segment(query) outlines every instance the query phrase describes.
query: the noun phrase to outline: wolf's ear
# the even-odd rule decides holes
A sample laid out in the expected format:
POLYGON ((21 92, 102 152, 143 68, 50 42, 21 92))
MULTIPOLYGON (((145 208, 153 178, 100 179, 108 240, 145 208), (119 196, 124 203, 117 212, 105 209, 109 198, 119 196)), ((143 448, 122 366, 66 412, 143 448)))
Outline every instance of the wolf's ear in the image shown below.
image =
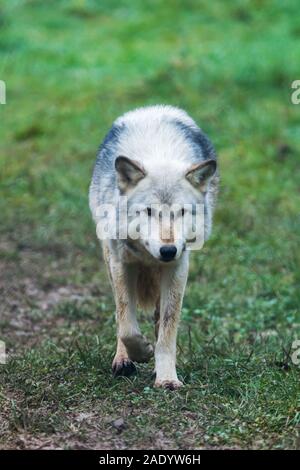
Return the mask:
POLYGON ((199 191, 205 192, 210 181, 216 171, 217 165, 216 160, 210 159, 205 161, 195 164, 190 168, 186 174, 187 179, 195 188, 201 190, 199 191))
POLYGON ((132 160, 124 156, 118 156, 115 161, 115 168, 117 172, 117 180, 119 189, 123 193, 129 189, 134 187, 139 181, 145 177, 145 171, 143 167, 136 160, 132 160))

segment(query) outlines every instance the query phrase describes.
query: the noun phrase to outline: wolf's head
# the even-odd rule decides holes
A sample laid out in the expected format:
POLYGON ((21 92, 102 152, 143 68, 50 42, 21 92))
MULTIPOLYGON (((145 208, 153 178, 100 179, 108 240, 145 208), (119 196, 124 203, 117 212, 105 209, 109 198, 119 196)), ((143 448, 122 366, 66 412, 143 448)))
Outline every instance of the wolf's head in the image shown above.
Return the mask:
POLYGON ((118 156, 115 161, 115 166, 118 187, 121 194, 126 200, 126 210, 128 242, 139 255, 149 256, 161 262, 167 262, 178 260, 186 248, 194 246, 201 247, 205 236, 205 212, 206 196, 210 182, 216 171, 216 159, 210 159, 199 162, 189 166, 183 162, 174 160, 172 164, 164 162, 156 162, 152 167, 148 165, 146 170, 140 162, 124 156, 118 156))

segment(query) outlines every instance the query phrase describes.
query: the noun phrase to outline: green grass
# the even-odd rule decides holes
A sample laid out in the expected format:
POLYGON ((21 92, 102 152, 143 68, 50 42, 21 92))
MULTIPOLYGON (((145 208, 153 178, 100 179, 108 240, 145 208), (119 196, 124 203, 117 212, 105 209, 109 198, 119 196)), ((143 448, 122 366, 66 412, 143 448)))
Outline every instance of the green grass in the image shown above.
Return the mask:
MULTIPOLYGON (((213 2, 195 1, 54 1, 3 1, 0 10, 0 78, 7 84, 7 104, 0 107, 0 216, 0 287, 3 297, 0 313, 0 339, 7 341, 9 364, 0 366, 0 447, 120 448, 206 448, 299 448, 300 405, 299 400, 299 367, 291 362, 291 343, 300 336, 299 171, 300 107, 290 104, 291 82, 299 78, 298 53, 300 45, 299 8, 297 0, 213 2), (219 154, 222 182, 213 235, 202 251, 193 254, 179 337, 178 359, 179 375, 186 383, 184 390, 174 393, 152 389, 152 364, 140 367, 137 378, 112 380, 110 368, 115 346, 114 305, 88 208, 87 191, 97 147, 114 119, 126 110, 149 103, 171 103, 187 109, 213 140, 219 154), (124 418, 124 429, 115 429, 114 420, 124 418)), ((142 328, 153 337, 150 313, 141 315, 142 328)))

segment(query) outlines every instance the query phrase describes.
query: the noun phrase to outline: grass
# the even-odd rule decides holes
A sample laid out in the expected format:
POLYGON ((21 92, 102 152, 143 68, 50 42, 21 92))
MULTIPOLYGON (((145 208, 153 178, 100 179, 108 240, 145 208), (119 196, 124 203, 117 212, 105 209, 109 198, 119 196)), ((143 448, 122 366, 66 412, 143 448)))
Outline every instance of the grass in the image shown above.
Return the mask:
MULTIPOLYGON (((7 84, 7 104, 0 107, 1 124, 0 191, 0 288, 3 295, 0 313, 0 338, 7 343, 9 363, 0 366, 0 448, 299 448, 299 367, 291 362, 292 340, 300 338, 299 171, 300 108, 290 103, 291 82, 298 78, 298 55, 300 37, 297 0, 220 2, 189 1, 58 1, 31 1, 3 1, 0 12, 0 78, 7 84), (185 108, 211 137, 219 153, 222 183, 213 236, 201 252, 193 254, 189 281, 182 314, 178 356, 179 375, 187 383, 184 389, 174 394, 152 389, 151 365, 141 366, 137 378, 112 380, 110 367, 115 345, 114 305, 88 209, 87 190, 97 147, 114 119, 125 110, 149 103, 170 103, 185 108), (121 427, 115 423, 118 418, 124 419, 121 427)), ((153 337, 150 313, 141 315, 142 328, 153 337)))

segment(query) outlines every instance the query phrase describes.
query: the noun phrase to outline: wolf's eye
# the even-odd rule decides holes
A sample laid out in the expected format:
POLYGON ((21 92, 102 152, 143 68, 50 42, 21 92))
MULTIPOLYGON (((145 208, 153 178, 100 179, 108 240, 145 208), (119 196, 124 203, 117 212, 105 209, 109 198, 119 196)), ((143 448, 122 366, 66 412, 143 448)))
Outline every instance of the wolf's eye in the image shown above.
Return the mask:
POLYGON ((147 214, 150 218, 152 214, 152 212, 151 207, 150 209, 149 207, 145 210, 147 210, 147 214))

